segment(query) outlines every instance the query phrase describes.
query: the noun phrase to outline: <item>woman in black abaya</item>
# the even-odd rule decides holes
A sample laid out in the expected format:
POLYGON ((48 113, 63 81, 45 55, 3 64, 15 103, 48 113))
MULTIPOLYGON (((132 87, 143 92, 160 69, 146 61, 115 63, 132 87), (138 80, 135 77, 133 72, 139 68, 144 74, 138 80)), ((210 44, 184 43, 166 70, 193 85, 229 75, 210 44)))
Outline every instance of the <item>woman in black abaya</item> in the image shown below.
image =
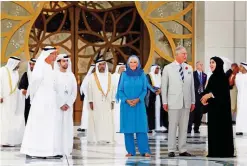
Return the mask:
POLYGON ((230 99, 229 84, 228 80, 224 72, 223 67, 224 62, 221 58, 217 57, 212 57, 210 60, 210 67, 213 73, 210 78, 207 86, 205 92, 206 94, 202 97, 201 101, 204 106, 208 111, 208 157, 234 157, 233 129, 232 128, 231 105, 230 99))

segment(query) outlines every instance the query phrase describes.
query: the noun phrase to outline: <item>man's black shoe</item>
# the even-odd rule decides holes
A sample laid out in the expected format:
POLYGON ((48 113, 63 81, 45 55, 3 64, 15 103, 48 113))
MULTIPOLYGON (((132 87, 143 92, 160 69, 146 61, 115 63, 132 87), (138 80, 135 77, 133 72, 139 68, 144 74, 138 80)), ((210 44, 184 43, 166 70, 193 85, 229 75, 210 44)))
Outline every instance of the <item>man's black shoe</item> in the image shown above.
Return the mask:
POLYGON ((168 157, 175 157, 175 153, 173 152, 169 152, 168 155, 168 157))
POLYGON ((193 156, 193 155, 187 152, 182 152, 184 153, 180 153, 179 156, 193 156))
POLYGON ((243 135, 243 132, 236 132, 236 135, 243 135))
POLYGON ((58 159, 64 158, 63 157, 63 155, 55 155, 57 156, 53 156, 53 158, 58 159))
POLYGON ((26 158, 31 159, 48 159, 45 157, 32 156, 27 155, 26 154, 26 158))
POLYGON ((76 130, 80 132, 85 132, 87 130, 79 128, 76 130))

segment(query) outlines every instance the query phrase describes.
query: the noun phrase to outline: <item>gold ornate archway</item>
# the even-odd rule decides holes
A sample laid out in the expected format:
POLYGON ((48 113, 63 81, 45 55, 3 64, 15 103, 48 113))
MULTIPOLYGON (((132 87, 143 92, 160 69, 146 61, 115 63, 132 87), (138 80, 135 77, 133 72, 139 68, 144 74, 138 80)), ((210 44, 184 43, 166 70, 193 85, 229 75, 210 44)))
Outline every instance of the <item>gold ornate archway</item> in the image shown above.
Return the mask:
MULTIPOLYGON (((171 62, 174 58, 174 50, 177 45, 184 45, 188 51, 188 63, 193 64, 194 60, 194 2, 187 1, 185 2, 180 1, 146 2, 142 2, 136 1, 135 4, 139 13, 147 27, 150 38, 150 52, 148 61, 145 66, 145 71, 149 68, 156 58, 163 57, 166 61, 171 62)), ((28 44, 30 32, 33 24, 40 13, 44 6, 45 2, 27 1, 11 1, 9 2, 1 2, 1 24, 2 28, 1 33, 1 63, 6 63, 9 56, 19 56, 24 59, 29 59, 30 56, 28 44)), ((101 8, 103 2, 94 3, 90 2, 81 2, 81 5, 87 8, 101 8)), ((113 7, 114 2, 108 2, 108 8, 113 7)))

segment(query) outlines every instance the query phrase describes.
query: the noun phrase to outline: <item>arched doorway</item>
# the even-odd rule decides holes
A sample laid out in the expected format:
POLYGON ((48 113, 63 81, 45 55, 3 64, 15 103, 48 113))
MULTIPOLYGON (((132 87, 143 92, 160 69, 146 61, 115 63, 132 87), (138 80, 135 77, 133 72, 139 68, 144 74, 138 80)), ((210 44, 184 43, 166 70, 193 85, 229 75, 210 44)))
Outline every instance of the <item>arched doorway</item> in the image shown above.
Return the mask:
MULTIPOLYGON (((108 3, 80 2, 55 2, 54 1, 45 3, 44 7, 34 23, 30 33, 29 46, 30 53, 32 57, 37 57, 42 48, 47 45, 57 46, 60 53, 66 53, 72 58, 73 70, 77 78, 78 88, 89 67, 99 52, 104 55, 108 63, 110 71, 113 72, 118 62, 126 62, 129 56, 133 54, 139 56, 143 65, 145 65, 148 57, 149 51, 144 51, 143 47, 147 48, 150 45, 148 35, 143 29, 146 28, 139 15, 135 6, 134 2, 119 3, 115 2, 108 3), (144 41, 144 35, 146 35, 145 42, 144 41)), ((74 110, 74 118, 75 122, 80 122, 82 104, 78 94, 74 110)))

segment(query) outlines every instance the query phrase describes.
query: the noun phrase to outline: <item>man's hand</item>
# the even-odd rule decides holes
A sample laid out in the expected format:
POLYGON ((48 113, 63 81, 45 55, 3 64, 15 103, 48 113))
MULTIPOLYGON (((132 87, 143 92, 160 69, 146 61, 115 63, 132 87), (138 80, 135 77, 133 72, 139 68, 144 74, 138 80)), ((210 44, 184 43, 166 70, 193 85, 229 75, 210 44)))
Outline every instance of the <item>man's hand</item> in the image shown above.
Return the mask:
POLYGON ((27 90, 23 89, 22 88, 22 93, 25 97, 26 96, 27 90))
POLYGON ((66 104, 64 105, 60 108, 62 111, 67 111, 68 108, 66 104))
POLYGON ((70 108, 69 105, 65 104, 66 110, 68 110, 70 108))
POLYGON ((89 105, 90 105, 90 109, 93 110, 94 110, 94 107, 93 102, 90 102, 89 105))
POLYGON ((167 113, 168 111, 168 104, 163 104, 163 108, 167 113))
POLYGON ((159 89, 155 92, 157 96, 158 95, 161 93, 161 90, 159 89))
POLYGON ((3 98, 0 98, 0 103, 3 103, 3 98))
POLYGON ((234 71, 233 69, 233 73, 235 76, 238 72, 239 74, 239 67, 235 67, 234 71))
POLYGON ((190 111, 193 112, 195 108, 195 104, 191 104, 191 106, 190 111))
POLYGON ((111 108, 113 111, 115 103, 115 102, 111 102, 111 108))

